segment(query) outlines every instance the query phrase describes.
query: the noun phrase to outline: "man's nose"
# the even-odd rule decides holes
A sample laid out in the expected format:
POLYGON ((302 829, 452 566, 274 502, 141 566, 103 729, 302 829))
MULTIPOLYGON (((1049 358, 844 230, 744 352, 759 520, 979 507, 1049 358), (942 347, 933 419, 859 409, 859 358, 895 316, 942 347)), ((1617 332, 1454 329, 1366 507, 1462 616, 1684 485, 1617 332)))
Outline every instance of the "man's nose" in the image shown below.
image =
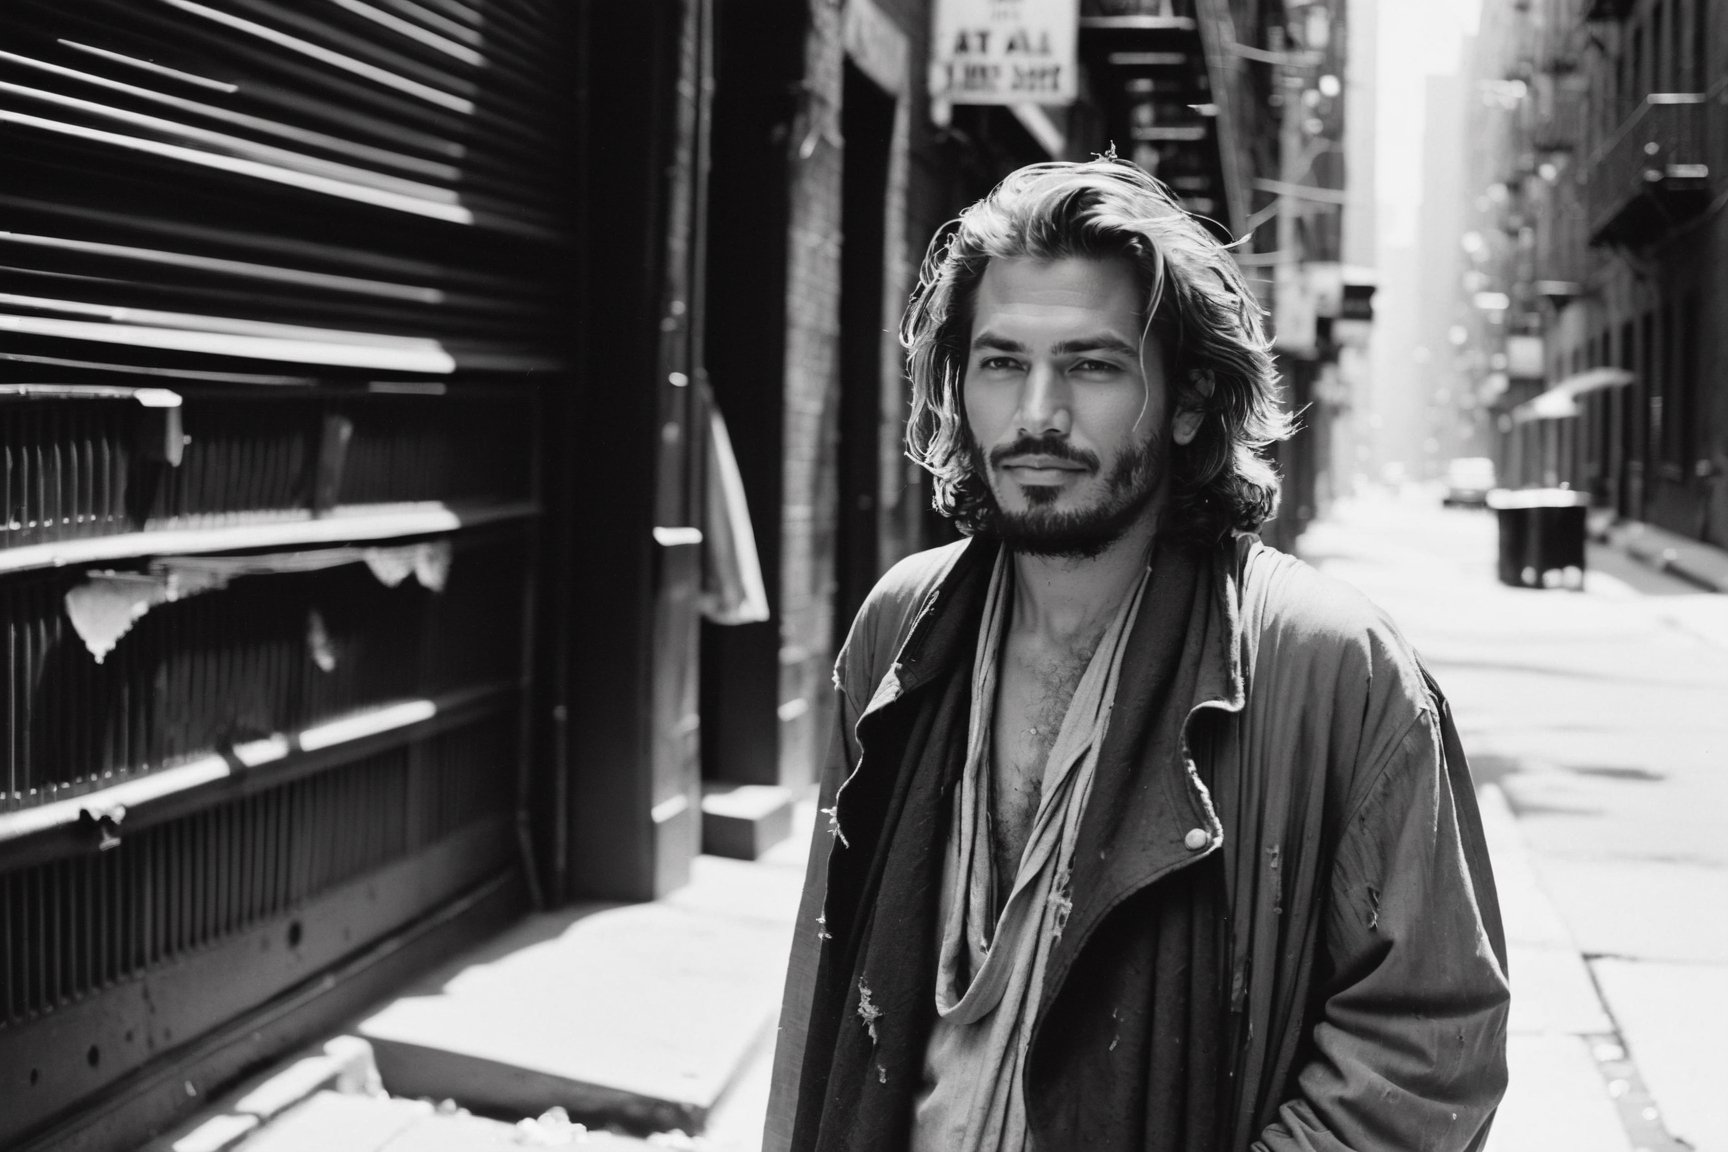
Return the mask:
POLYGON ((1070 399, 1066 382, 1062 375, 1047 364, 1033 364, 1026 376, 1021 391, 1017 430, 1020 434, 1035 436, 1051 433, 1067 436, 1071 428, 1070 399))

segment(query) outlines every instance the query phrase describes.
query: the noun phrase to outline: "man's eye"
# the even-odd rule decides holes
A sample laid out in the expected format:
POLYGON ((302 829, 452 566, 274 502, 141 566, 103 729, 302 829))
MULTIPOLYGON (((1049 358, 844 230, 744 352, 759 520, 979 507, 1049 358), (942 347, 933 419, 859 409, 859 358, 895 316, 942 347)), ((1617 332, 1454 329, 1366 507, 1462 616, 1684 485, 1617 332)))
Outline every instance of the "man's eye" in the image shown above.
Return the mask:
POLYGON ((1076 362, 1073 366, 1074 371, 1088 374, 1113 373, 1119 371, 1118 366, 1112 363, 1096 359, 1083 359, 1076 362))
POLYGON ((1019 362, 1010 357, 994 356, 985 358, 980 362, 980 366, 983 370, 997 372, 1014 371, 1019 368, 1019 362))

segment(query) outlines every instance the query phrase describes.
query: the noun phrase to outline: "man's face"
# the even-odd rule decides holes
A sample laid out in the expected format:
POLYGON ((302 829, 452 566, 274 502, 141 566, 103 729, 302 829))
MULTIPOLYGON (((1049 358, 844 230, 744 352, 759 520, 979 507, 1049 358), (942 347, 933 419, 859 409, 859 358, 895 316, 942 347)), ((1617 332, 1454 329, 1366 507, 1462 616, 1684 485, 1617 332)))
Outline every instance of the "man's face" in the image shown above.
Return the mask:
MULTIPOLYGON (((967 423, 975 447, 976 463, 997 504, 996 528, 1009 546, 1030 554, 1087 558, 1099 554, 1142 516, 1151 515, 1164 499, 1164 462, 1171 433, 1162 351, 1155 337, 1144 331, 1141 292, 1126 258, 1041 260, 1023 257, 991 260, 978 285, 963 391, 967 423)), ((1177 442, 1188 443, 1194 431, 1186 417, 1174 431, 1177 442)))

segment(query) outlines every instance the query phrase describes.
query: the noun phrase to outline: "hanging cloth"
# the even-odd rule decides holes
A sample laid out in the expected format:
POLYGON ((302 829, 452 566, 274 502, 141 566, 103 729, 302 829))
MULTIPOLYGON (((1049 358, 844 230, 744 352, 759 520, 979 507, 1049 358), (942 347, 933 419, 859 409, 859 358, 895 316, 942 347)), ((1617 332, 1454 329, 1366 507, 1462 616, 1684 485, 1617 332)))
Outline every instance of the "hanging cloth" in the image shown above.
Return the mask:
POLYGON ((706 440, 704 479, 703 570, 699 607, 705 619, 723 625, 758 623, 770 620, 770 610, 743 483, 723 417, 705 377, 700 385, 706 440))

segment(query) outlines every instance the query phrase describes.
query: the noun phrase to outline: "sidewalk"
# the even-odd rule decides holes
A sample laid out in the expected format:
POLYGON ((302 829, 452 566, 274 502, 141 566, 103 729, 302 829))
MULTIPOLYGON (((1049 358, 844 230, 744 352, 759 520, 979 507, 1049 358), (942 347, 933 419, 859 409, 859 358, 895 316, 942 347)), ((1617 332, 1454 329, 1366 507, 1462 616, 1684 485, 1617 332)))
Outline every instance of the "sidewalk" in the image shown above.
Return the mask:
POLYGON ((758 1152, 767 1100, 773 1032, 814 815, 812 799, 797 806, 792 836, 754 862, 700 856, 688 886, 647 905, 593 904, 533 916, 427 975, 322 1048, 285 1062, 214 1103, 195 1118, 146 1146, 149 1152, 457 1152, 562 1146, 699 1148, 711 1152, 758 1152))
MULTIPOLYGON (((1487 1152, 1728 1151, 1728 1063, 1720 1050, 1728 1016, 1728 853, 1718 832, 1728 778, 1718 759, 1728 732, 1728 600, 1679 583, 1614 551, 1593 551, 1584 593, 1504 589, 1492 580, 1492 517, 1367 506, 1310 529, 1303 551, 1383 604, 1417 644, 1452 699, 1475 771, 1508 934, 1514 998, 1509 1049, 1512 1081, 1487 1152)), ((354 1026, 331 1053, 315 1052, 228 1097, 150 1152, 432 1152, 590 1144, 758 1152, 774 1017, 812 818, 808 801, 790 839, 754 864, 702 857, 690 886, 653 905, 596 905, 535 917, 434 973, 354 1026), (555 1103, 597 1127, 588 1133, 555 1114, 533 1121, 555 1103)))
MULTIPOLYGON (((766 911, 781 928, 790 923, 813 807, 805 802, 793 837, 755 865, 704 857, 693 885, 662 904, 603 909, 618 914, 603 934, 594 909, 531 920, 433 974, 317 1052, 309 1053, 238 1089, 179 1130, 149 1146, 149 1152, 482 1152, 557 1146, 701 1148, 713 1152, 757 1152, 767 1093, 770 1023, 785 951, 781 932, 772 947, 749 927, 766 911), (696 1141, 670 1134, 648 1139, 525 1119, 515 1124, 462 1112, 539 1116, 551 1101, 622 1115, 656 1118, 667 1133, 701 1130, 696 1141), (667 929, 684 936, 688 917, 713 917, 697 946, 679 949, 683 964, 655 964, 667 929), (752 990, 736 983, 740 968, 732 958, 769 977, 752 990), (733 1012, 701 1018, 698 1001, 726 999, 733 1012), (729 1037, 739 1009, 758 1024, 729 1037), (642 1011, 646 988, 662 1003, 642 1011), (625 1093, 630 1099, 602 1099, 601 1089, 625 1093), (510 1005, 523 1005, 534 1018, 526 1021, 510 1005), (712 1106, 692 1117, 703 1098, 712 1106)), ((1515 989, 1510 1056, 1514 1083, 1486 1152, 1633 1152, 1609 1088, 1624 1050, 1573 936, 1537 878, 1523 834, 1499 785, 1481 788, 1482 809, 1506 921, 1515 989)), ((1648 1106, 1642 1086, 1626 1094, 1626 1106, 1648 1106)))
MULTIPOLYGON (((1720 825, 1728 804, 1721 754, 1728 738, 1728 599, 1661 571, 1676 566, 1610 547, 1592 548, 1583 592, 1511 589, 1494 580, 1494 518, 1383 498, 1345 503, 1304 537, 1302 550, 1313 563, 1356 585, 1388 610, 1419 650, 1449 696, 1477 782, 1507 930, 1514 1001, 1509 1048, 1512 1081, 1489 1145, 1490 1152, 1548 1148, 1728 1152, 1728 1060, 1720 1041, 1728 1025, 1728 856, 1720 825)), ((1664 538, 1646 529, 1634 542, 1647 549, 1664 538)))
POLYGON ((1634 1148, 1607 1087, 1611 1075, 1622 1070, 1610 1064, 1625 1055, 1613 1022, 1598 995, 1585 958, 1538 879, 1511 807, 1498 784, 1483 784, 1478 793, 1508 940, 1508 965, 1514 991, 1508 1048, 1511 1088, 1495 1120, 1486 1152, 1527 1152, 1550 1148, 1578 1152, 1630 1152, 1634 1148))

